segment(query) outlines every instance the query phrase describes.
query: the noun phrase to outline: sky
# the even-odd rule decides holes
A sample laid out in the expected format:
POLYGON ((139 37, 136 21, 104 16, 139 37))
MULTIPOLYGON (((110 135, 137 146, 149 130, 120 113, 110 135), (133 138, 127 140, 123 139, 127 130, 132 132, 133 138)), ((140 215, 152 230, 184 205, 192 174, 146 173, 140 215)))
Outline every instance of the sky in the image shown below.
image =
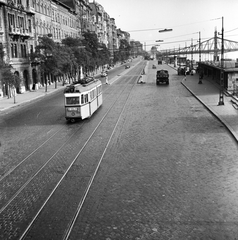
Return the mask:
MULTIPOLYGON (((186 47, 191 45, 191 40, 195 45, 198 41, 200 31, 201 41, 207 40, 213 37, 215 29, 221 33, 222 25, 222 18, 223 16, 224 39, 226 39, 238 42, 238 0, 96 0, 104 9, 108 13, 110 17, 115 19, 116 26, 122 30, 130 33, 131 39, 141 42, 146 49, 148 51, 152 46, 157 45, 158 50, 180 48, 186 47), (170 32, 158 33, 162 29, 174 29, 170 32), (164 40, 160 43, 156 42, 156 40, 164 40)), ((225 58, 238 58, 238 51, 229 54, 225 54, 225 58)), ((209 56, 202 56, 205 58, 209 58, 209 56)), ((209 59, 201 59, 204 60, 211 60, 209 59)))

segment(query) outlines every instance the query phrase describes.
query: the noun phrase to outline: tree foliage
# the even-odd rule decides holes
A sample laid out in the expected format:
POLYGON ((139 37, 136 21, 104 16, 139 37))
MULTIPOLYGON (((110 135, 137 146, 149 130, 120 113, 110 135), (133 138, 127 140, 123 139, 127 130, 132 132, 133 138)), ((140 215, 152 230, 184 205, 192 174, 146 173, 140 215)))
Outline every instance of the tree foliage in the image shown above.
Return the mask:
MULTIPOLYGON (((50 73, 56 76, 67 74, 73 76, 79 71, 80 67, 83 67, 83 71, 87 73, 99 67, 110 63, 110 52, 105 44, 99 43, 96 33, 88 32, 83 33, 83 38, 76 38, 68 37, 62 40, 62 44, 58 44, 48 37, 41 37, 38 46, 36 46, 35 52, 31 56, 31 60, 37 62, 44 73, 50 73)), ((114 61, 120 61, 128 59, 130 55, 130 47, 129 43, 125 40, 121 40, 120 45, 119 51, 114 54, 115 56, 114 61)))
POLYGON ((123 39, 120 40, 119 53, 120 57, 122 61, 128 59, 130 55, 130 52, 131 48, 127 40, 123 39))

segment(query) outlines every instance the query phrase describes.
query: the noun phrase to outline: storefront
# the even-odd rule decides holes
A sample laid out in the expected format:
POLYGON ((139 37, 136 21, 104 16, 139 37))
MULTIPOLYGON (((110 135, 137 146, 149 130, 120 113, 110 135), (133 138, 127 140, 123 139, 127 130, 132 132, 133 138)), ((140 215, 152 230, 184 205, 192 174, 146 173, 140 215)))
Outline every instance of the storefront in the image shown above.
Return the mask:
MULTIPOLYGON (((238 93, 238 67, 233 67, 233 65, 230 65, 226 63, 224 65, 223 71, 224 69, 224 88, 231 93, 237 95, 238 93)), ((199 70, 200 68, 203 72, 205 77, 209 77, 213 80, 218 84, 220 85, 220 80, 221 72, 222 68, 220 67, 219 63, 207 62, 203 62, 199 64, 199 70)))

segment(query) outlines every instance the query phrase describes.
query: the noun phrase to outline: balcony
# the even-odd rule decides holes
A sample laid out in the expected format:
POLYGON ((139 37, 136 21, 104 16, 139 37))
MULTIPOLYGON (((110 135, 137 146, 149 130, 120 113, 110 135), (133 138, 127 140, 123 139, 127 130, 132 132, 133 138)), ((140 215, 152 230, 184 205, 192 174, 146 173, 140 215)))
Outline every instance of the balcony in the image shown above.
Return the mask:
POLYGON ((12 24, 9 28, 9 33, 11 34, 15 34, 16 33, 16 29, 12 24))
POLYGON ((31 13, 35 13, 35 9, 34 8, 30 6, 26 6, 25 9, 27 12, 31 13))
POLYGON ((18 28, 16 27, 10 26, 9 30, 9 34, 22 36, 27 38, 32 37, 34 36, 33 32, 30 32, 29 29, 25 29, 21 27, 22 28, 18 28))

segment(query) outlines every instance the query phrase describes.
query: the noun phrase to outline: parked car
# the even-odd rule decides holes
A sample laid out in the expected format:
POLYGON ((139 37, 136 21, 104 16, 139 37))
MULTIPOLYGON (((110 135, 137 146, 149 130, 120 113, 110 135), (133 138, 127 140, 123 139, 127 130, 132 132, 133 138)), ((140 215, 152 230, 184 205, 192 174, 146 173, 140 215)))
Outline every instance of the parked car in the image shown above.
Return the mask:
POLYGON ((158 70, 156 74, 156 84, 159 85, 160 83, 164 83, 168 85, 169 85, 169 74, 167 70, 161 69, 162 70, 158 70))
POLYGON ((152 69, 156 69, 156 67, 153 63, 152 68, 152 69))
POLYGON ((130 65, 125 65, 125 69, 131 68, 130 67, 130 65))

